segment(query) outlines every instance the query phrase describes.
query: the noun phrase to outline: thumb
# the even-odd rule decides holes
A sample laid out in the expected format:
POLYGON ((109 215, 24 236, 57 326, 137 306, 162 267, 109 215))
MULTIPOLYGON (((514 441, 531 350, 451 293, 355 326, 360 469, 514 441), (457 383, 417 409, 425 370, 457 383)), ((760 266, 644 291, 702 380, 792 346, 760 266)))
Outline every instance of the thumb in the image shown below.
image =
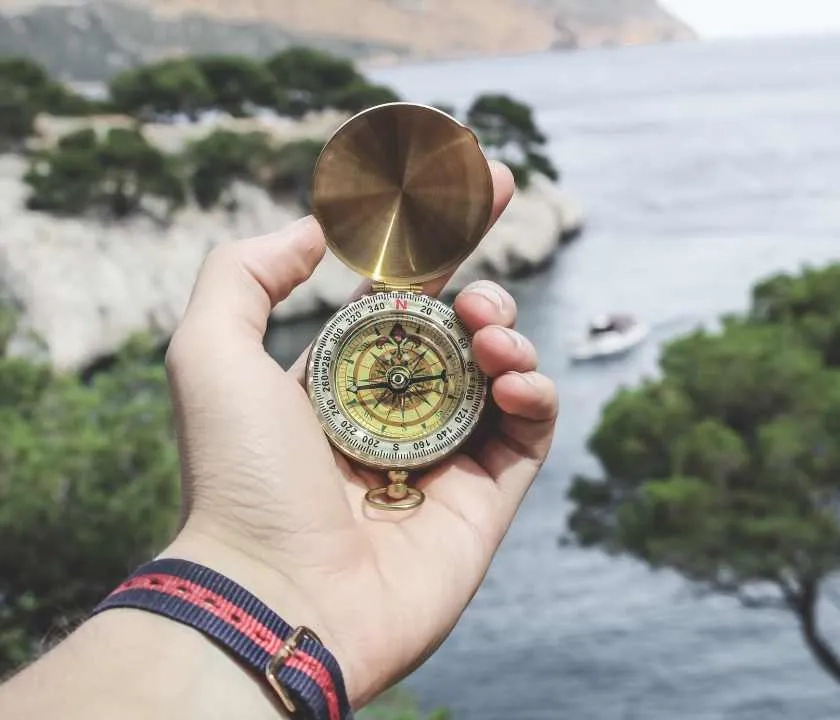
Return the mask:
POLYGON ((197 342, 203 337, 217 345, 233 341, 262 344, 271 309, 290 294, 295 287, 308 279, 324 255, 325 241, 321 228, 313 217, 309 216, 294 223, 281 232, 220 245, 209 253, 199 273, 186 312, 176 335, 185 336, 197 342))

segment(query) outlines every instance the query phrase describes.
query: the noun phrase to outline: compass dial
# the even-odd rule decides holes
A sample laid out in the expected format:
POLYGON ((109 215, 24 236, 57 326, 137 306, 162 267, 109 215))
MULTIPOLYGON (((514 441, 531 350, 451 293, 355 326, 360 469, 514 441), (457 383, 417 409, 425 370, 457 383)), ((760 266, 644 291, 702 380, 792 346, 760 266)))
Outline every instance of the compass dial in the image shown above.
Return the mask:
POLYGON ((468 436, 477 421, 485 400, 487 382, 473 361, 470 337, 452 309, 429 296, 398 292, 369 295, 343 308, 329 321, 312 347, 307 370, 308 392, 329 438, 339 449, 363 463, 377 468, 408 469, 430 465, 453 452, 468 436))

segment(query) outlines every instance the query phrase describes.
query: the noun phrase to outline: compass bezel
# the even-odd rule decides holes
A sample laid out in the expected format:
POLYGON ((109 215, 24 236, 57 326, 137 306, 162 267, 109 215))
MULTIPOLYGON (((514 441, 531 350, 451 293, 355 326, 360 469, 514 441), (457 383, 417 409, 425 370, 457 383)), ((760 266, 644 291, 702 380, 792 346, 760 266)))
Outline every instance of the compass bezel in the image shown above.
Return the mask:
POLYGON ((478 367, 473 355, 471 336, 452 308, 430 296, 408 292, 395 291, 366 295, 342 308, 331 317, 311 346, 306 369, 306 389, 315 412, 329 441, 341 452, 364 466, 381 470, 411 470, 432 466, 457 451, 468 439, 480 420, 487 398, 488 380, 478 367), (395 315, 404 316, 406 322, 416 320, 431 324, 452 340, 464 369, 463 393, 449 420, 441 427, 423 436, 416 436, 404 441, 386 440, 362 427, 345 410, 334 383, 334 369, 339 351, 345 340, 378 315, 395 315))

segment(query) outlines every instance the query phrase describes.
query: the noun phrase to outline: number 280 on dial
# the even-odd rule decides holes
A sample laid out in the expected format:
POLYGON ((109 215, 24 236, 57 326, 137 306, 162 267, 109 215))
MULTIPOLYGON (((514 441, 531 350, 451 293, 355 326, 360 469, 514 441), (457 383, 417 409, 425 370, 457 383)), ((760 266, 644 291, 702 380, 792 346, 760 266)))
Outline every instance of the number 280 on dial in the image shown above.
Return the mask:
POLYGON ((486 399, 487 381, 472 356, 471 338, 452 308, 427 295, 404 292, 386 292, 365 296, 341 309, 322 330, 311 349, 306 370, 309 395, 331 442, 346 454, 367 466, 383 469, 412 469, 430 465, 445 457, 466 440, 477 423, 486 399))

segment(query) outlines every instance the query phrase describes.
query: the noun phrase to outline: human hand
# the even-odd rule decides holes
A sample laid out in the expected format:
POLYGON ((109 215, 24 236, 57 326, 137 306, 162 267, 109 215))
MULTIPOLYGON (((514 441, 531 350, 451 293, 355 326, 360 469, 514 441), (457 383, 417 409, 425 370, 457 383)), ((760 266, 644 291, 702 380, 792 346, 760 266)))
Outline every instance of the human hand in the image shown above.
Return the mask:
MULTIPOLYGON (((339 660, 353 707, 359 707, 421 663, 442 643, 477 589, 520 503, 550 448, 557 406, 554 383, 535 371, 538 357, 532 344, 513 330, 517 310, 512 296, 493 283, 481 282, 459 293, 454 308, 472 333, 476 361, 492 381, 492 397, 500 411, 478 439, 416 479, 428 499, 417 511, 387 514, 364 505, 366 489, 383 484, 382 476, 353 464, 329 445, 303 387, 303 358, 285 372, 264 350, 263 339, 270 310, 310 276, 326 249, 319 225, 309 217, 276 234, 228 244, 213 251, 202 268, 185 316, 172 340, 166 359, 178 421, 182 465, 184 522, 180 534, 165 554, 206 564, 244 585, 293 625, 309 625, 339 660)), ((509 171, 494 165, 495 220, 514 192, 509 171)), ((426 285, 426 292, 438 294, 448 277, 426 285)))

